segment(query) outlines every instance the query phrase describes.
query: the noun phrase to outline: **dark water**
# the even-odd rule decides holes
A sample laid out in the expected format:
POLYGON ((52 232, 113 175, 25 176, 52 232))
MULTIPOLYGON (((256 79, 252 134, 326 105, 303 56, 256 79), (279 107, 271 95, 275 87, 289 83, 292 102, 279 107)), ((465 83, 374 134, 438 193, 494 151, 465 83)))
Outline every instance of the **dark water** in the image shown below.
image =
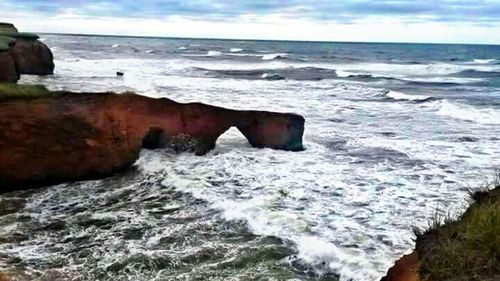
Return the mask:
POLYGON ((203 157, 163 150, 145 151, 131 171, 105 180, 73 183, 31 191, 0 195, 0 271, 10 271, 27 279, 58 280, 379 280, 395 259, 413 248, 412 226, 425 226, 436 210, 461 212, 468 187, 483 184, 500 166, 500 46, 281 42, 43 35, 43 40, 55 53, 56 75, 49 77, 23 77, 21 83, 41 83, 52 89, 79 91, 133 91, 153 97, 168 97, 182 102, 199 101, 231 108, 269 110, 300 113, 306 118, 305 151, 297 153, 251 148, 237 130, 230 130, 219 139, 215 150, 203 157), (116 78, 117 70, 126 74, 116 78))

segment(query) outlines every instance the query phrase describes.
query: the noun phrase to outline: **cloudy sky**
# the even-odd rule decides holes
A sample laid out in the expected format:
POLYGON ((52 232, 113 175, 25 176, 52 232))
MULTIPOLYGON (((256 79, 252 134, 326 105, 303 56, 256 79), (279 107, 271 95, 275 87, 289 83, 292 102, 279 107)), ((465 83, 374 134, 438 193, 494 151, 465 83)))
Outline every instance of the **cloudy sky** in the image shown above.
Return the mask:
POLYGON ((128 35, 218 38, 270 39, 384 42, 489 43, 500 44, 500 0, 266 0, 154 0, 148 1, 126 0, 0 0, 0 21, 14 22, 23 31, 69 33, 128 35))

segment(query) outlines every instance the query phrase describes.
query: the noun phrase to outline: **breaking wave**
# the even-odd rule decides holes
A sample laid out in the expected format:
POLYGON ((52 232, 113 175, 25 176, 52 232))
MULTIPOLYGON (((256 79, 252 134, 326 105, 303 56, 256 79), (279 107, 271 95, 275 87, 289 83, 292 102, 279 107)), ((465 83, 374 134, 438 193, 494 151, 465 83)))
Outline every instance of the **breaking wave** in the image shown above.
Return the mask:
POLYGON ((492 108, 479 108, 464 104, 456 104, 445 100, 441 102, 440 107, 436 114, 442 116, 446 116, 461 120, 474 122, 484 124, 500 124, 500 111, 496 109, 492 108))

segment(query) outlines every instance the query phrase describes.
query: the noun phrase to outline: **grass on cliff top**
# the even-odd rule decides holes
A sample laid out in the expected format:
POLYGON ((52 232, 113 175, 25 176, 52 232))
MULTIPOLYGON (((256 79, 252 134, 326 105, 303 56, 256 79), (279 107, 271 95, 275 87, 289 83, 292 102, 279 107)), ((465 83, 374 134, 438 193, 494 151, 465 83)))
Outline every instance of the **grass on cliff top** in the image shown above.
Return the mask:
POLYGON ((39 39, 39 36, 37 34, 25 32, 14 32, 2 31, 0 28, 0 36, 5 36, 15 38, 30 40, 35 40, 39 39))
POLYGON ((19 31, 14 27, 15 26, 9 23, 6 23, 0 22, 0 33, 3 32, 15 32, 19 31))
POLYGON ((431 281, 469 281, 476 280, 487 281, 500 280, 500 174, 496 181, 487 188, 483 188, 470 193, 473 201, 465 213, 456 220, 445 220, 443 224, 435 223, 432 228, 423 233, 417 233, 416 248, 421 259, 420 274, 422 280, 431 281))
POLYGON ((19 85, 11 83, 0 83, 0 101, 10 99, 29 99, 41 97, 49 94, 51 92, 42 85, 19 85))

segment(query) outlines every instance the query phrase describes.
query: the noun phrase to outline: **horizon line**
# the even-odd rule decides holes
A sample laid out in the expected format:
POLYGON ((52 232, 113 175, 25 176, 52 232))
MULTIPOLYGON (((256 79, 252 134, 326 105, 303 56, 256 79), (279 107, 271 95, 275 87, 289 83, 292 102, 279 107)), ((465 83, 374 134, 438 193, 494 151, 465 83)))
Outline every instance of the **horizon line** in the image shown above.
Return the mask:
POLYGON ((288 42, 311 43, 332 43, 355 44, 416 44, 439 45, 462 45, 473 46, 477 45, 482 46, 500 46, 500 43, 454 43, 432 42, 401 42, 365 41, 346 41, 304 40, 282 39, 255 39, 233 38, 220 38, 198 37, 188 37, 166 36, 138 35, 128 35, 106 34, 77 33, 43 32, 29 32, 31 33, 47 35, 76 36, 101 37, 124 37, 129 38, 172 39, 195 40, 210 40, 233 41, 244 41, 267 42, 288 42))

